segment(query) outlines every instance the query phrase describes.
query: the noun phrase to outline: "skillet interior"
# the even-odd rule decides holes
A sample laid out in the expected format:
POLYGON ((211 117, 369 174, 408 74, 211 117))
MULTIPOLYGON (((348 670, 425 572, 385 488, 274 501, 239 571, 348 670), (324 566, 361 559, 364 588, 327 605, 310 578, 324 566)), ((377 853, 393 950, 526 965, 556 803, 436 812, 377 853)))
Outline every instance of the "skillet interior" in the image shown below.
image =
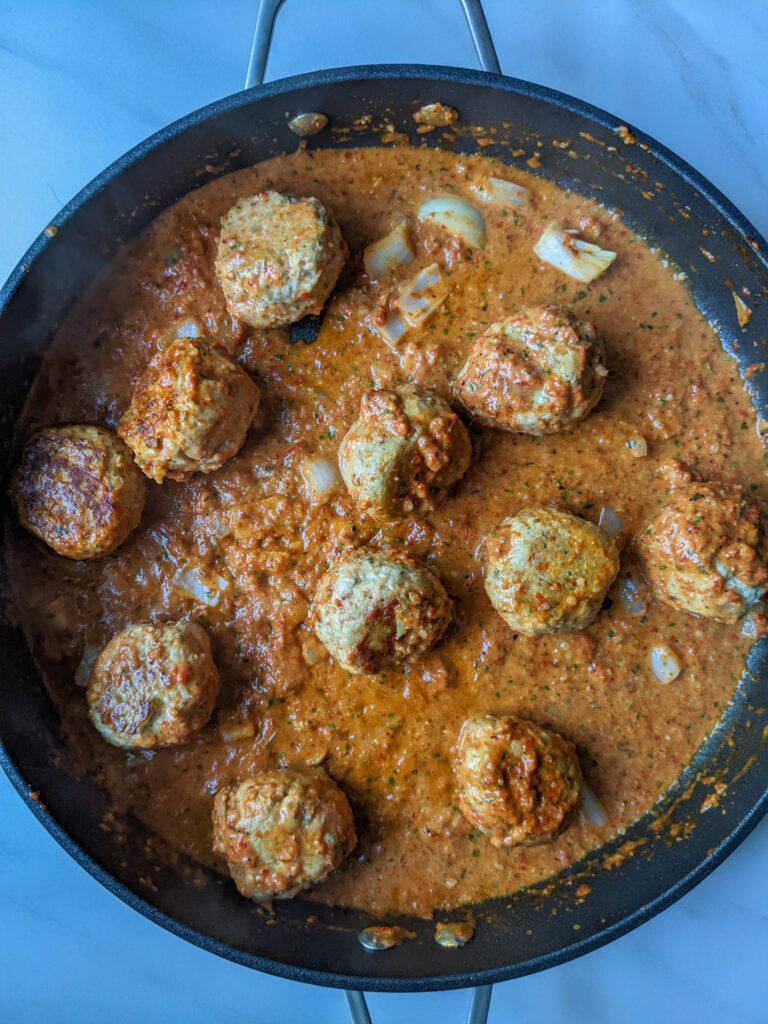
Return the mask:
MULTIPOLYGON (((365 954, 355 936, 371 919, 359 914, 296 901, 279 905, 273 917, 238 897, 232 884, 163 850, 137 820, 101 828, 110 801, 90 780, 74 779, 67 769, 67 750, 53 709, 10 612, 2 619, 1 721, 4 767, 38 818, 79 862, 129 904, 188 940, 247 965, 308 982, 372 989, 425 989, 487 983, 539 970, 593 949, 658 912, 706 875, 751 829, 768 807, 768 755, 764 735, 768 639, 755 648, 733 705, 668 801, 597 855, 563 873, 556 882, 474 908, 479 923, 474 941, 460 952, 435 946, 431 922, 404 921, 418 936, 384 955, 365 954), (702 814, 700 807, 713 788, 700 777, 729 783, 719 805, 702 814), (586 881, 593 890, 586 900, 577 899, 576 888, 586 881)), ((205 181, 297 145, 286 125, 288 118, 306 110, 327 113, 334 129, 308 140, 310 146, 381 144, 379 128, 386 120, 416 142, 474 152, 478 141, 470 134, 445 142, 439 135, 417 136, 411 114, 418 105, 438 99, 459 109, 464 124, 495 127, 497 142, 483 150, 514 164, 511 149, 541 152, 540 174, 625 212, 627 222, 653 243, 657 241, 688 276, 696 303, 718 327, 727 349, 737 342, 741 371, 765 358, 762 339, 768 336, 766 248, 751 227, 715 189, 657 143, 640 136, 628 145, 614 134, 617 119, 561 95, 517 81, 468 71, 395 66, 329 72, 276 82, 212 105, 159 133, 104 172, 58 216, 56 237, 40 236, 0 294, 0 351, 5 427, 2 440, 3 494, 12 457, 12 428, 45 346, 75 297, 123 240, 139 232, 160 210, 205 181), (754 316, 744 329, 739 327, 732 293, 745 287, 754 316), (370 127, 354 126, 360 115, 371 115, 370 127)), ((768 405, 768 375, 763 369, 748 376, 756 409, 768 405)))

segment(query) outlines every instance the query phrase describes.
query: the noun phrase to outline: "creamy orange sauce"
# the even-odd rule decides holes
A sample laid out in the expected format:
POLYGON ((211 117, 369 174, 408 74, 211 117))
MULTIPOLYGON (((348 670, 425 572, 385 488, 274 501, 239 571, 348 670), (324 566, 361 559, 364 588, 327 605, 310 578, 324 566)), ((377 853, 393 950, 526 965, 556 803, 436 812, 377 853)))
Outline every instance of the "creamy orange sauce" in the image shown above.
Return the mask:
POLYGON ((477 552, 498 521, 530 503, 551 503, 596 521, 606 503, 619 512, 630 535, 639 531, 670 491, 663 467, 681 458, 705 478, 740 482, 765 499, 764 462, 750 402, 736 368, 663 259, 629 231, 618 216, 529 173, 475 157, 401 148, 295 153, 216 180, 179 201, 125 247, 88 290, 54 340, 22 418, 21 432, 58 422, 95 422, 114 428, 162 334, 192 316, 228 338, 263 390, 262 409, 242 451, 218 472, 183 483, 150 484, 142 525, 114 555, 86 563, 59 558, 25 535, 12 540, 11 570, 25 626, 83 770, 95 771, 115 796, 176 846, 210 863, 210 813, 216 789, 268 766, 322 764, 344 789, 355 812, 360 844, 341 870, 309 895, 324 902, 421 914, 507 893, 557 872, 626 827, 662 797, 722 714, 739 679, 751 641, 730 626, 696 619, 653 602, 627 545, 609 605, 587 630, 534 639, 514 635, 487 602, 477 552), (598 409, 579 427, 539 440, 473 427, 473 465, 442 508, 424 518, 382 529, 358 512, 342 488, 321 502, 308 493, 300 467, 307 458, 333 458, 367 388, 418 381, 447 391, 478 331, 522 306, 558 302, 595 323, 606 344, 610 376, 598 409), (336 215, 352 252, 315 343, 293 342, 281 331, 240 335, 227 320, 212 265, 220 217, 238 196, 267 188, 320 198, 336 215), (497 850, 458 813, 452 764, 460 726, 469 715, 482 711, 519 713, 554 727, 577 744, 585 776, 606 809, 607 823, 599 828, 583 817, 546 847, 497 850), (108 747, 87 722, 80 658, 132 622, 187 617, 206 625, 224 682, 214 718, 192 743, 163 752, 131 754, 108 747), (318 577, 341 549, 362 543, 410 551, 438 567, 455 604, 454 621, 439 646, 419 663, 379 676, 350 676, 330 660, 306 621, 318 577), (444 265, 450 292, 442 310, 393 350, 369 326, 383 289, 366 281, 360 266, 360 249, 389 230, 394 212, 411 215, 429 192, 455 191, 476 202, 473 184, 490 172, 531 188, 532 200, 517 210, 480 203, 489 236, 484 251, 467 253, 442 236, 416 229, 417 260, 394 276, 403 279, 434 260, 444 265), (532 247, 551 217, 575 228, 585 215, 600 223, 599 245, 619 253, 611 270, 588 286, 540 263, 532 247), (651 672, 650 651, 659 642, 673 647, 685 665, 678 680, 663 686, 651 672), (617 595, 628 573, 637 579, 646 614, 629 615, 617 595), (627 441, 645 438, 649 454, 637 459, 627 441))

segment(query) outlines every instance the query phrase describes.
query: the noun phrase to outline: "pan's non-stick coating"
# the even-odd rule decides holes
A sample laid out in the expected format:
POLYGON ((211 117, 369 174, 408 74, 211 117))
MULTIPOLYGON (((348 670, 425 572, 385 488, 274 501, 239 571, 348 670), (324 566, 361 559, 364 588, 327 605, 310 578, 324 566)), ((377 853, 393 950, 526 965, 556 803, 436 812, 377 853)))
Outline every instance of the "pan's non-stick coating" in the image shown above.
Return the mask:
MULTIPOLYGON (((101 825, 110 801, 91 781, 70 775, 65 738, 11 611, 1 621, 0 728, 3 766, 37 817, 84 867, 133 907, 185 938, 240 963, 299 980, 338 986, 390 990, 432 989, 487 983, 529 973, 580 955, 632 928, 673 901, 704 877, 754 826, 768 807, 768 759, 762 716, 753 710, 765 704, 768 642, 758 643, 723 727, 715 731, 665 805, 602 851, 547 885, 475 907, 477 929, 474 941, 458 952, 436 946, 432 922, 406 921, 417 937, 383 954, 365 953, 356 933, 371 921, 365 915, 294 901, 277 905, 273 916, 240 898, 230 883, 167 851, 135 820, 105 831, 101 825), (729 784, 719 806, 702 815, 700 808, 711 787, 698 780, 711 775, 729 784), (580 901, 575 890, 586 881, 593 891, 580 901)), ((455 141, 417 135, 411 115, 420 104, 439 100, 460 110, 462 124, 494 128, 494 143, 482 151, 513 163, 513 149, 540 152, 540 174, 619 210, 634 229, 663 248, 688 278, 696 303, 719 328, 724 344, 749 371, 749 385, 757 410, 768 405, 768 387, 761 338, 768 337, 766 249, 756 232, 712 186, 652 139, 616 135, 617 119, 568 97, 515 80, 444 68, 388 66, 334 71, 280 81, 216 103, 162 131, 108 169, 60 213, 55 237, 39 237, 0 294, 0 396, 5 418, 2 442, 2 494, 6 493, 14 423, 44 348, 75 298, 123 240, 136 234, 163 208, 210 179, 297 146, 286 122, 299 112, 320 111, 330 118, 331 128, 308 141, 311 147, 380 144, 380 129, 386 122, 415 142, 477 152, 477 136, 459 131, 455 141), (754 314, 746 328, 739 328, 732 291, 747 295, 754 314)))

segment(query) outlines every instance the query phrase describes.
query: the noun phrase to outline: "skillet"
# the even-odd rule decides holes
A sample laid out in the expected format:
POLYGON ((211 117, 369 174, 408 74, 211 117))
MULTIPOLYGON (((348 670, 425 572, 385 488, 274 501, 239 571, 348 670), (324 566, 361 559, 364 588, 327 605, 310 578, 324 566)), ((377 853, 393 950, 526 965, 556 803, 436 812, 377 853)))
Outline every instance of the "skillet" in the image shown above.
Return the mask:
MULTIPOLYGON (((734 319, 733 300, 720 270, 713 273, 697 249, 702 224, 709 226, 721 267, 726 261, 736 285, 748 284, 755 296, 765 289, 765 269, 743 238, 751 230, 714 191, 658 146, 594 153, 598 145, 574 141, 589 162, 589 177, 547 144, 550 139, 584 131, 613 146, 615 120, 573 101, 518 83, 462 72, 392 67, 375 72, 350 71, 274 84, 259 94, 226 101, 171 128, 112 169, 55 221, 61 229, 54 243, 38 242, 30 274, 11 279, 1 326, 4 397, 15 409, 34 369, 35 358, 67 304, 114 245, 116 235, 136 232, 155 212, 141 207, 129 218, 136 197, 150 191, 166 204, 206 177, 193 174, 212 151, 225 162, 234 138, 251 148, 225 165, 227 170, 252 162, 296 141, 271 123, 283 124, 284 110, 321 109, 342 125, 362 111, 382 114, 389 107, 399 128, 407 129, 415 102, 439 98, 458 107, 468 122, 515 121, 515 138, 545 139, 546 164, 541 173, 554 173, 589 195, 602 183, 647 235, 658 239, 694 277, 694 294, 706 313, 722 321, 724 339, 740 338, 742 367, 760 357, 751 340, 760 336, 759 305, 747 336, 741 336, 734 319), (620 180, 628 159, 676 194, 653 209, 640 197, 637 180, 620 180), (263 137, 252 134, 256 111, 268 127, 263 137), (81 266, 72 266, 74 254, 85 257, 81 266), (666 217, 676 216, 673 238, 666 217), (687 204, 692 225, 682 216, 687 204)), ((614 873, 595 873, 594 889, 600 905, 590 917, 589 902, 578 910, 583 940, 575 944, 569 927, 558 931, 549 911, 553 905, 570 906, 567 887, 536 904, 534 896, 515 902, 511 912, 487 907, 477 916, 487 925, 458 961, 431 947, 431 929, 421 930, 417 941, 380 959, 363 955, 353 940, 357 924, 352 915, 324 914, 323 926, 343 928, 332 940, 303 925, 308 909, 281 907, 281 916, 307 935, 300 958, 269 929, 269 943, 258 941, 258 914, 239 913, 214 882, 202 908, 170 872, 156 871, 161 897, 151 897, 157 909, 201 931, 210 928, 212 943, 228 943, 235 958, 269 969, 259 956, 281 959, 288 975, 337 985, 357 983, 366 987, 439 987, 479 980, 508 977, 555 963, 617 934, 685 890, 747 829, 763 805, 765 766, 760 759, 759 727, 750 732, 745 697, 759 692, 749 680, 731 716, 738 757, 715 738, 701 759, 706 774, 717 769, 727 781, 756 753, 757 759, 729 789, 721 829, 707 818, 684 843, 667 845, 668 829, 653 836, 639 854, 614 873), (517 941, 530 926, 535 940, 517 941), (608 927, 598 928, 600 916, 608 917, 608 927), (698 832, 709 829, 697 845, 698 832)), ((42 690, 24 700, 7 685, 18 670, 32 672, 17 636, 9 629, 4 646, 8 660, 2 697, 7 713, 2 736, 22 775, 39 790, 54 815, 90 855, 121 882, 146 895, 138 881, 146 865, 121 866, 120 855, 98 829, 100 811, 86 812, 88 785, 70 781, 64 768, 51 765, 49 747, 62 743, 42 690)), ((673 818, 683 821, 700 806, 706 786, 673 807, 673 818)), ((635 834, 642 839, 648 832, 647 824, 635 834)), ((379 141, 374 134, 354 142, 379 141)), ((459 148, 470 148, 471 140, 462 139, 459 148)))

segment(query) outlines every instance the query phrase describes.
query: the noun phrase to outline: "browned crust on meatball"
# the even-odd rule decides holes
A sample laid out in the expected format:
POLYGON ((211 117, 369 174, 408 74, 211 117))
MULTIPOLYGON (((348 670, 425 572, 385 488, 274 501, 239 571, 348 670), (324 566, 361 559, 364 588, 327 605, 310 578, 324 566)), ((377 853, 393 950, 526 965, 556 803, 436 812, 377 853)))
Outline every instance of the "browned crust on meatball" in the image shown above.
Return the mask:
POLYGON ((388 521, 412 514, 423 514, 437 508, 445 499, 449 490, 467 471, 471 458, 471 443, 464 424, 437 392, 413 386, 401 390, 379 389, 366 392, 361 400, 359 417, 342 440, 339 450, 339 466, 346 485, 359 508, 378 520, 388 521))
POLYGON ((460 785, 459 806, 468 821, 487 835, 495 846, 536 845, 548 842, 564 831, 573 821, 581 801, 582 774, 574 744, 557 733, 538 724, 516 716, 481 715, 464 723, 459 738, 456 771, 460 785))
POLYGON ((305 889, 320 882, 338 867, 355 846, 357 841, 352 811, 344 794, 322 769, 282 769, 262 772, 242 782, 225 787, 216 794, 212 816, 214 852, 223 856, 241 895, 257 900, 293 897, 305 889))
POLYGON ((129 748, 167 747, 185 742, 209 721, 221 683, 213 658, 209 638, 204 628, 195 622, 183 621, 154 624, 142 623, 133 624, 113 637, 94 662, 87 691, 87 700, 91 721, 106 740, 117 747, 129 748))
POLYGON ((176 481, 186 481, 195 472, 209 473, 219 468, 241 448, 259 405, 260 391, 254 381, 214 343, 206 339, 178 338, 155 357, 137 383, 130 406, 120 421, 118 432, 134 452, 138 464, 147 476, 159 483, 167 476, 176 481))
POLYGON ((106 555, 119 546, 140 521, 145 499, 145 482, 128 449, 113 433, 100 427, 71 425, 47 428, 34 435, 26 445, 12 484, 12 491, 21 524, 59 554, 70 558, 87 559, 106 555))
POLYGON ((363 395, 360 405, 360 420, 371 426, 375 426, 385 432, 401 437, 407 436, 410 428, 410 422, 405 412, 402 397, 395 391, 387 389, 379 389, 367 392, 363 395))
POLYGON ((760 512, 740 486, 713 482, 705 483, 693 482, 674 490, 669 501, 651 521, 636 542, 654 593, 665 604, 690 613, 728 623, 735 623, 757 602, 768 587, 768 548, 760 512))
POLYGON ((584 419, 600 400, 607 374, 604 347, 592 323, 578 320, 571 311, 563 307, 552 305, 527 308, 494 324, 473 342, 466 362, 454 384, 455 394, 476 420, 490 426, 536 436, 557 432, 584 419))

